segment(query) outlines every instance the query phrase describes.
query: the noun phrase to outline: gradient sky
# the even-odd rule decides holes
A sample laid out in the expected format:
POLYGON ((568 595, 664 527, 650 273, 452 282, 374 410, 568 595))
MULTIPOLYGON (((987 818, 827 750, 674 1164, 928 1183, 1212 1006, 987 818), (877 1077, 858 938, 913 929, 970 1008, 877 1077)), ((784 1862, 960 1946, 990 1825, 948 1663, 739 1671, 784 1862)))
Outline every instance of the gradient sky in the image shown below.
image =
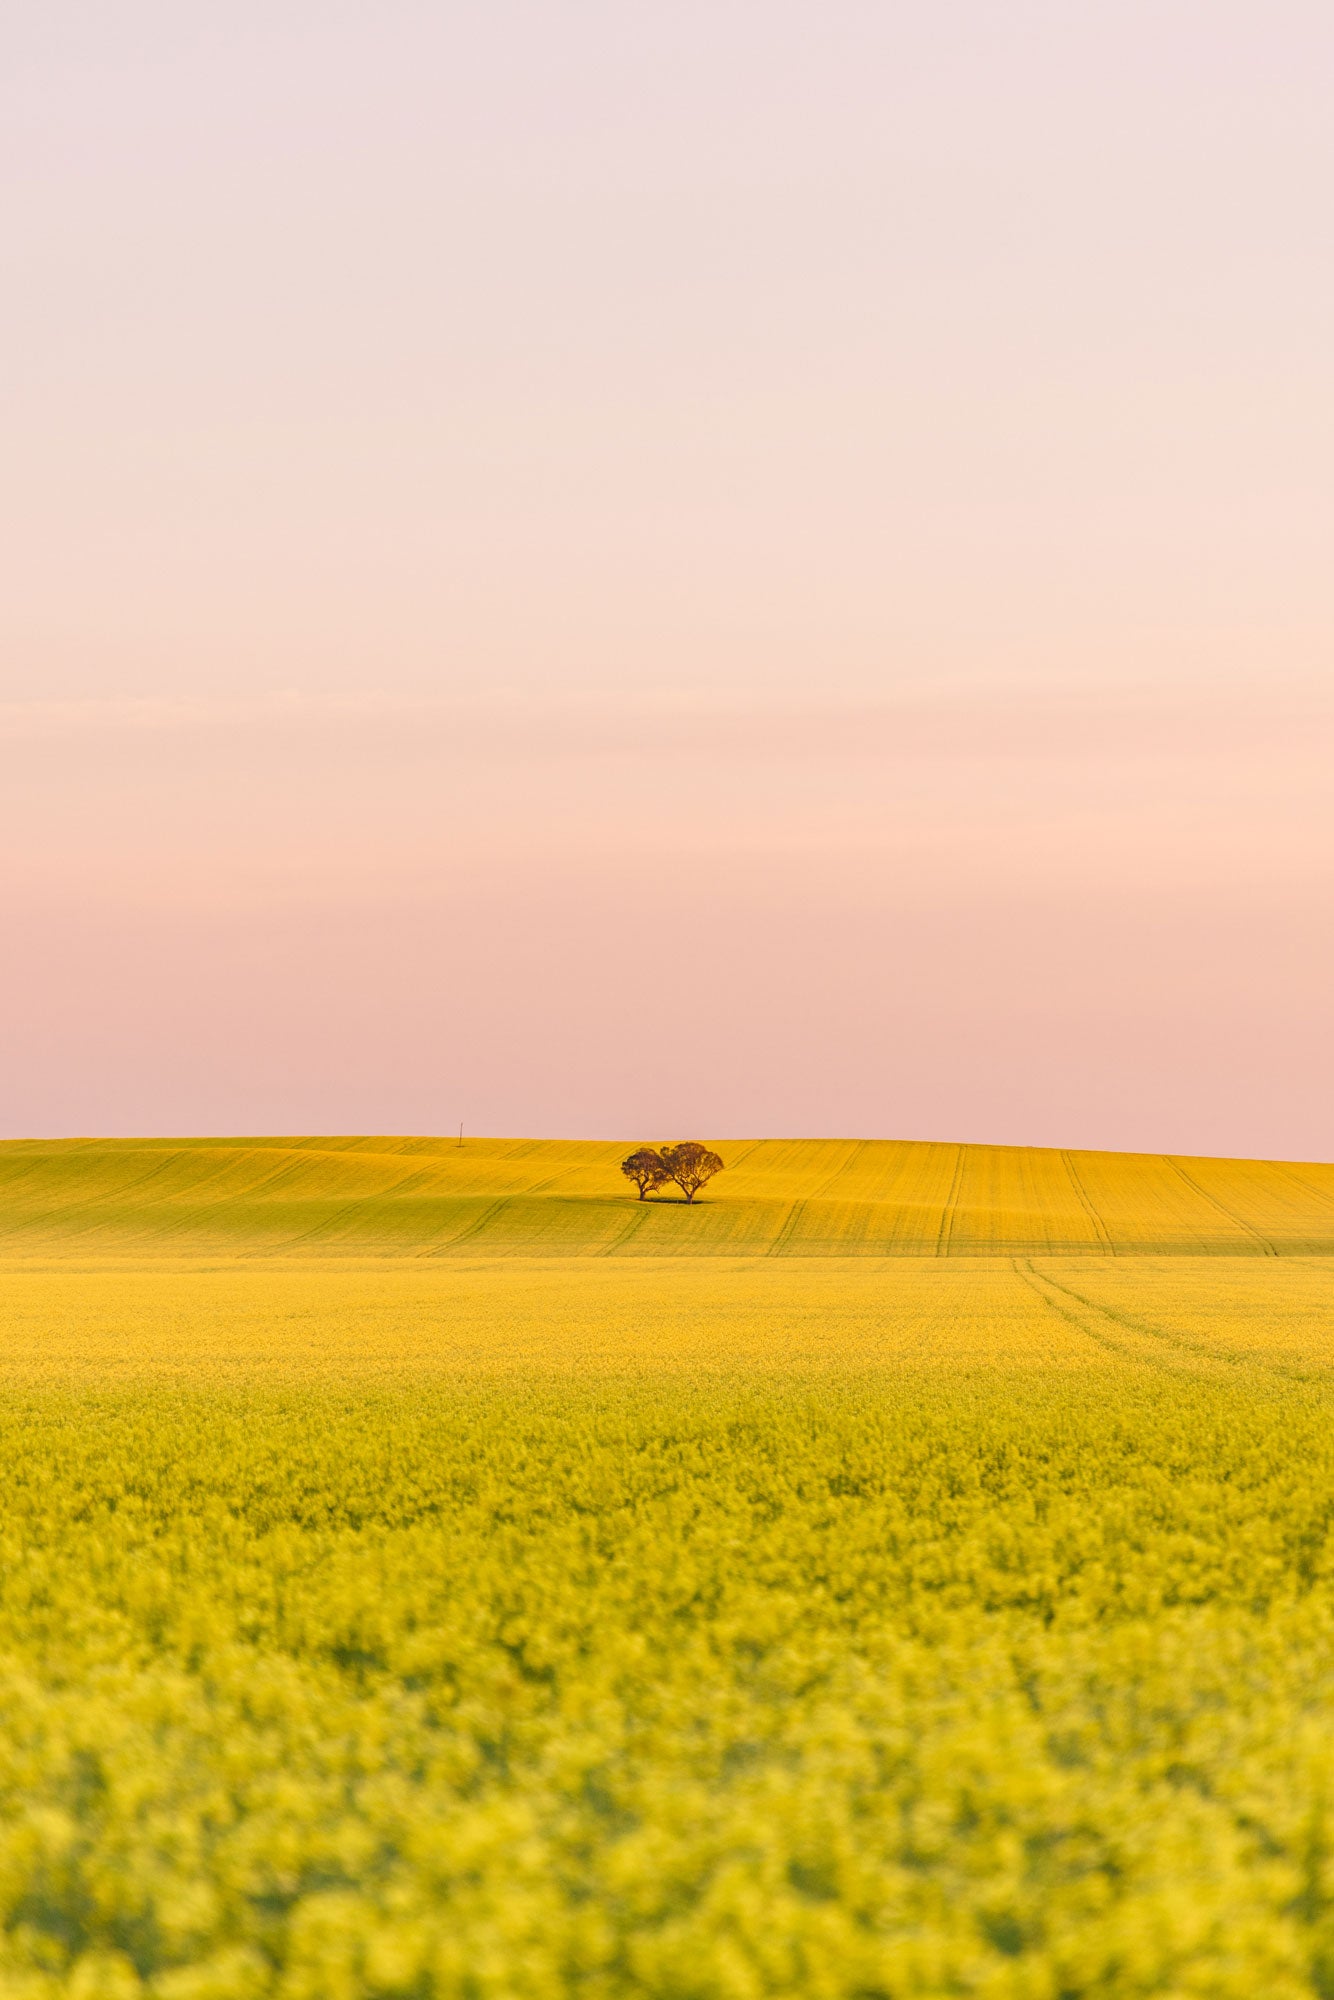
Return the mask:
POLYGON ((3 1132, 469 1130, 576 1135, 850 1134, 1309 1156, 1334 1155, 1334 604, 1334 121, 1334 11, 1317 2, 1034 5, 938 0, 795 6, 775 0, 462 4, 11 0, 0 19, 5 294, 0 481, 0 887, 3 1132))

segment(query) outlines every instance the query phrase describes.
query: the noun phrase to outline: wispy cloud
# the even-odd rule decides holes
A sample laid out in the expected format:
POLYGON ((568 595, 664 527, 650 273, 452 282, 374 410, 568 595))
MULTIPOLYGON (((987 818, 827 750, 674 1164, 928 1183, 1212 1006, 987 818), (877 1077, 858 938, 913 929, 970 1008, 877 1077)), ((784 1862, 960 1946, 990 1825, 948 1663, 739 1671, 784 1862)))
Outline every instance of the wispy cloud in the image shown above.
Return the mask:
POLYGON ((0 701, 0 743, 201 736, 320 741, 346 737, 371 754, 387 740, 400 739, 407 753, 457 748, 503 757, 627 757, 749 760, 1054 759, 1101 762, 1151 758, 1254 758, 1278 750, 1324 754, 1334 723, 1334 688, 1328 679, 1276 677, 1262 683, 1231 681, 1193 685, 1069 680, 1057 685, 1037 681, 908 683, 879 698, 765 699, 653 689, 610 698, 603 692, 547 698, 537 694, 433 697, 370 690, 333 694, 291 690, 240 698, 107 697, 0 701))

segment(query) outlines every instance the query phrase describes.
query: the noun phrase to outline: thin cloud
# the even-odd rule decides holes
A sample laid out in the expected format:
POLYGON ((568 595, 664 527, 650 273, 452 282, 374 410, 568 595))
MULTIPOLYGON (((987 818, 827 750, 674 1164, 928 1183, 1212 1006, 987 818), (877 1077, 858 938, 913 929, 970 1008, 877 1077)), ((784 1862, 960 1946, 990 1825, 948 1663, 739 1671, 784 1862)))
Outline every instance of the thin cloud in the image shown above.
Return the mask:
POLYGON ((627 698, 588 693, 553 701, 527 696, 421 698, 369 691, 332 695, 289 691, 245 699, 91 698, 0 702, 0 742, 39 742, 200 736, 348 741, 368 754, 392 745, 411 761, 455 750, 506 760, 632 759, 761 762, 1114 762, 1163 759, 1252 761, 1272 754, 1325 756, 1334 719, 1334 691, 1313 681, 1291 680, 1258 688, 1225 683, 1188 690, 1096 682, 1067 685, 968 683, 905 686, 880 699, 796 703, 726 695, 711 699, 652 690, 627 698))

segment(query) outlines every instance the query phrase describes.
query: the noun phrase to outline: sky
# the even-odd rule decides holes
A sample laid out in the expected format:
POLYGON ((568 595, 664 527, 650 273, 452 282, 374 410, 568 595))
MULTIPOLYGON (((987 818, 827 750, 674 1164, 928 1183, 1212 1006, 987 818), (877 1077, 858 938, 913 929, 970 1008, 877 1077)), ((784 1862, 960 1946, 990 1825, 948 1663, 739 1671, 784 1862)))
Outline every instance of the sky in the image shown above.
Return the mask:
POLYGON ((1334 1157, 1334 605, 1334 121, 1334 12, 1313 0, 994 5, 994 0, 674 0, 671 6, 547 0, 233 0, 11 0, 0 19, 0 418, 0 899, 3 1134, 438 1131, 622 1138, 837 1135, 1334 1157))

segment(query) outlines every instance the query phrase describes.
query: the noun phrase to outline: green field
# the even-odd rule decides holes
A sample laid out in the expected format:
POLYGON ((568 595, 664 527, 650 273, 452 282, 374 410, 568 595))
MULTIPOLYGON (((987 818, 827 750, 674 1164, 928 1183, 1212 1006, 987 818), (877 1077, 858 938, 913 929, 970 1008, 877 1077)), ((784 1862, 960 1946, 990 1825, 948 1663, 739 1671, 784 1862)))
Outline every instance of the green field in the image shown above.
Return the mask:
POLYGON ((729 1165, 698 1206, 636 1202, 604 1146, 332 1140, 18 1143, 0 1148, 0 2000, 936 2000, 1112 2000, 1334 1996, 1334 1168, 864 1143, 718 1145, 729 1165))

